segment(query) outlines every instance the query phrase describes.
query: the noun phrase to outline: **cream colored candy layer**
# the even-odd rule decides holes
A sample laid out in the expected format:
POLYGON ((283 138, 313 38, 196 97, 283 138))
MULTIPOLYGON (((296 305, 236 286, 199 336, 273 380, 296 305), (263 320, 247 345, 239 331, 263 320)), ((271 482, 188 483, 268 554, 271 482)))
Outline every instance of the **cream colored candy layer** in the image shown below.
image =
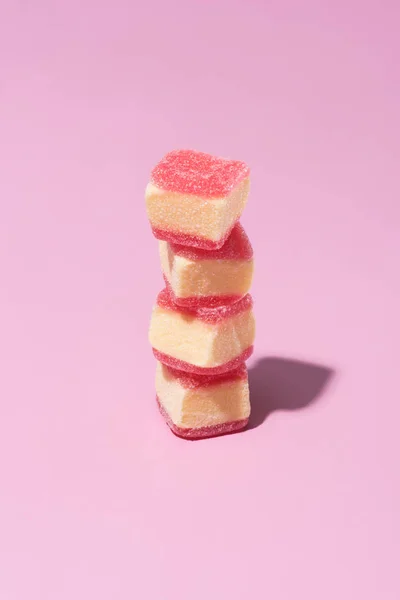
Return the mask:
POLYGON ((248 348, 253 345, 255 334, 255 321, 252 309, 247 310, 216 323, 208 323, 184 312, 172 311, 156 305, 153 310, 150 326, 149 339, 153 348, 174 358, 199 367, 206 368, 215 367, 226 364, 240 355, 248 348))
POLYGON ((159 241, 159 251, 162 269, 165 277, 169 283, 176 298, 203 297, 224 295, 243 296, 248 292, 251 286, 254 265, 253 259, 247 260, 193 260, 175 253, 168 242, 159 241))
POLYGON ((249 192, 250 179, 246 177, 228 196, 221 198, 204 198, 200 196, 172 192, 163 190, 150 183, 146 187, 145 197, 148 217, 153 228, 169 231, 178 232, 182 234, 195 236, 215 242, 224 237, 241 215, 246 203, 249 192))
POLYGON ((231 381, 224 381, 202 387, 187 388, 182 385, 171 370, 158 362, 156 369, 156 391, 159 401, 167 413, 174 425, 183 428, 196 428, 214 426, 226 423, 238 421, 249 418, 250 413, 249 388, 247 379, 238 379, 231 381))

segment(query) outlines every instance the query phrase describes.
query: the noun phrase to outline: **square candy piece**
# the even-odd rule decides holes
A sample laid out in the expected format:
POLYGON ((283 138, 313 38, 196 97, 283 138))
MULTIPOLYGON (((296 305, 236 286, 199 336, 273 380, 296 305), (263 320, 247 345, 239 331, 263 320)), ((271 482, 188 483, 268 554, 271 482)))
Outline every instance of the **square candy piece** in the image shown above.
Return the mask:
POLYGON ((240 365, 237 369, 226 374, 213 377, 194 375, 188 375, 157 362, 156 375, 156 391, 158 404, 161 412, 171 429, 176 435, 189 439, 197 439, 229 433, 243 429, 248 423, 250 412, 249 389, 246 365, 240 365))
POLYGON ((227 241, 220 250, 203 250, 181 246, 163 241, 158 242, 163 273, 166 283, 178 305, 192 307, 214 307, 235 302, 248 293, 251 285, 253 273, 253 251, 247 236, 242 226, 237 223, 227 241))
POLYGON ((214 375, 224 373, 235 368, 249 357, 252 353, 255 334, 255 322, 252 307, 252 297, 248 294, 236 303, 216 308, 204 308, 196 309, 180 307, 175 303, 169 291, 165 289, 158 296, 156 306, 154 307, 150 325, 149 338, 155 357, 162 363, 185 372, 208 375, 214 375))
POLYGON ((218 158, 204 153, 191 150, 179 150, 168 153, 153 170, 145 192, 147 212, 155 237, 159 239, 187 246, 208 249, 218 249, 223 245, 241 215, 246 203, 249 191, 249 167, 243 162, 218 158))

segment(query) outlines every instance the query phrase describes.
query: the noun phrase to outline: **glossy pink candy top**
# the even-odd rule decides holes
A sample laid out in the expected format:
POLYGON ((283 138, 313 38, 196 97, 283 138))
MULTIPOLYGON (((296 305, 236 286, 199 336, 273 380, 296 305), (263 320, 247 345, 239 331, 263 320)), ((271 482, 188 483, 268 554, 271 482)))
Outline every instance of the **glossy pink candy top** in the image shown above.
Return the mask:
POLYGON ((169 153, 153 168, 151 175, 151 183, 161 189, 178 193, 200 196, 206 198, 226 197, 243 179, 249 176, 250 169, 244 162, 215 157, 209 154, 192 150, 177 150, 169 153))
POLYGON ((241 224, 237 223, 231 233, 225 244, 219 250, 208 250, 179 245, 180 244, 170 243, 171 248, 174 253, 190 260, 250 260, 253 256, 253 250, 249 240, 245 231, 241 224))
POLYGON ((216 324, 228 318, 252 308, 253 304, 252 298, 250 294, 245 295, 242 299, 235 303, 214 308, 200 308, 184 307, 178 306, 174 301, 167 287, 159 293, 156 304, 162 308, 190 315, 203 321, 212 324, 216 324))
POLYGON ((187 389, 193 389, 201 387, 208 387, 213 385, 217 385, 231 381, 243 379, 242 380, 247 379, 247 368, 243 362, 240 366, 233 370, 223 374, 208 376, 210 375, 201 375, 184 372, 174 368, 164 365, 164 367, 179 383, 183 387, 187 389))

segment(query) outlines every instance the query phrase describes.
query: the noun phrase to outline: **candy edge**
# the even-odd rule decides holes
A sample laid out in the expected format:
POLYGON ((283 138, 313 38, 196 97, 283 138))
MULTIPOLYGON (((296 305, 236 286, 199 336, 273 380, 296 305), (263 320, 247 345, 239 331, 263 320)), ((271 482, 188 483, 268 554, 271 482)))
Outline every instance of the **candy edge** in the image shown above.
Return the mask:
POLYGON ((174 424, 171 418, 163 406, 157 395, 156 396, 156 400, 160 412, 172 432, 179 438, 189 440, 195 440, 204 439, 226 435, 242 431, 246 428, 249 422, 250 416, 244 419, 224 423, 217 425, 207 426, 196 428, 183 428, 174 424))
POLYGON ((152 347, 154 357, 161 363, 171 368, 185 372, 200 375, 217 375, 226 373, 233 370, 250 358, 254 350, 254 345, 251 345, 239 355, 230 361, 222 365, 215 367, 199 367, 186 362, 163 353, 152 347))
POLYGON ((175 294, 169 281, 163 272, 163 278, 169 293, 171 294, 173 300, 177 306, 184 308, 191 308, 195 309, 200 308, 216 308, 237 303, 249 293, 247 292, 241 295, 234 295, 234 294, 223 296, 224 295, 204 296, 200 296, 180 297, 175 294))
POLYGON ((198 236, 183 233, 151 226, 152 232, 155 238, 169 243, 192 247, 207 250, 220 250, 229 237, 238 220, 236 220, 220 240, 214 241, 198 236))
POLYGON ((166 153, 152 169, 150 175, 150 183, 161 190, 169 192, 197 196, 197 194, 168 185, 170 184, 165 185, 165 181, 161 181, 158 176, 158 172, 168 160, 171 156, 183 153, 198 154, 221 162, 234 164, 241 168, 239 170, 240 175, 236 177, 226 189, 220 190, 214 194, 207 194, 201 195, 204 199, 211 200, 220 198, 224 198, 228 195, 246 179, 250 179, 251 171, 250 166, 245 162, 241 160, 232 159, 214 155, 199 150, 187 149, 177 149, 166 153))

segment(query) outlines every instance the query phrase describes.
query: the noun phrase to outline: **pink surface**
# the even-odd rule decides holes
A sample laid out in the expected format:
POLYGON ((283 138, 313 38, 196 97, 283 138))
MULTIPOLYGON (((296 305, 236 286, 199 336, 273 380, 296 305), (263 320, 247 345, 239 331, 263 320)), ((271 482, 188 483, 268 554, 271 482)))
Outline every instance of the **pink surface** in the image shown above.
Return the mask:
POLYGON ((53 1, 17 2, 2 0, 0 11, 0 272, 1 276, 0 397, 0 596, 2 600, 132 600, 199 600, 205 598, 296 600, 399 600, 398 566, 400 530, 399 235, 400 208, 399 161, 399 2, 216 0, 212 2, 53 1), (254 416, 244 433, 189 444, 169 433, 154 401, 154 359, 146 338, 152 303, 162 283, 157 246, 148 226, 143 195, 151 168, 170 148, 189 147, 242 159, 251 167, 252 189, 242 220, 255 251, 256 269, 253 287, 257 324, 256 352, 249 364, 254 416))

